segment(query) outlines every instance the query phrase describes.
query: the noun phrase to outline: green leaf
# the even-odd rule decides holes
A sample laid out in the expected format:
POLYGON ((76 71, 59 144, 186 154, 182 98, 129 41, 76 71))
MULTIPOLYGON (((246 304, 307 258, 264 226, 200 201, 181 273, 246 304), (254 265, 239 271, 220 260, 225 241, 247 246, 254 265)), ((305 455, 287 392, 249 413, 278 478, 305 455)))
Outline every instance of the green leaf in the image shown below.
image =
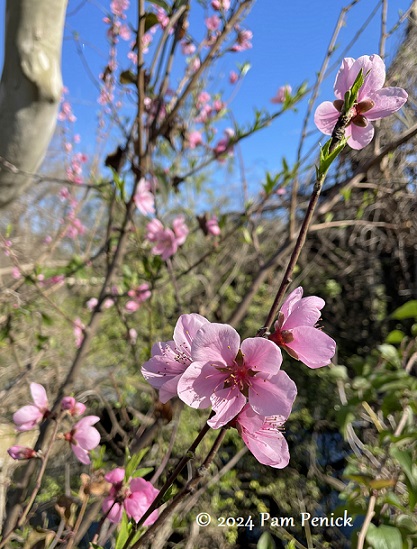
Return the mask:
POLYGON ((132 456, 126 455, 125 474, 125 478, 127 481, 132 478, 139 465, 144 457, 148 451, 148 447, 140 451, 132 456))
POLYGON ((346 138, 343 138, 338 144, 333 151, 330 152, 330 145, 333 139, 330 139, 321 147, 320 152, 319 166, 316 167, 316 171, 317 179, 324 179, 326 175, 328 170, 333 162, 340 153, 344 148, 347 142, 346 138))
POLYGON ((381 355, 383 359, 384 359, 389 363, 397 367, 401 367, 401 362, 400 358, 398 354, 398 350, 393 346, 388 344, 382 344, 377 347, 377 348, 381 355))
POLYGON ((358 93, 361 87, 363 86, 364 82, 363 70, 361 69, 358 74, 351 88, 345 95, 345 99, 344 112, 346 113, 353 105, 357 99, 358 93), (347 101, 346 99, 346 95, 348 95, 347 101))
POLYGON ((143 477, 154 470, 154 468, 152 467, 148 467, 146 468, 141 468, 133 472, 132 477, 133 478, 143 477))
POLYGON ((417 300, 411 300, 406 303, 402 306, 398 308, 393 312, 391 316, 392 318, 400 320, 412 318, 417 318, 417 300))
POLYGON ((375 549, 403 549, 402 537, 400 531, 396 528, 391 526, 383 525, 378 526, 378 527, 371 523, 369 526, 368 531, 366 537, 366 541, 375 549))
POLYGON ((385 343, 390 344, 397 344, 401 343, 401 342, 405 336, 404 332, 400 331, 402 330, 395 330, 391 331, 388 335, 385 340, 385 343))
MULTIPOLYGON (((158 20, 156 14, 152 13, 154 12, 148 12, 150 13, 146 13, 145 26, 145 31, 146 33, 149 29, 158 24, 158 20)), ((166 12, 170 9, 164 8, 166 12)), ((165 1, 161 3, 165 4, 165 1)))
POLYGON ((264 531, 258 541, 257 545, 257 549, 276 549, 276 546, 272 536, 268 531, 264 531))
POLYGON ((132 84, 136 85, 137 83, 137 78, 136 76, 133 72, 129 70, 125 70, 120 73, 119 80, 120 84, 124 85, 127 84, 132 84))

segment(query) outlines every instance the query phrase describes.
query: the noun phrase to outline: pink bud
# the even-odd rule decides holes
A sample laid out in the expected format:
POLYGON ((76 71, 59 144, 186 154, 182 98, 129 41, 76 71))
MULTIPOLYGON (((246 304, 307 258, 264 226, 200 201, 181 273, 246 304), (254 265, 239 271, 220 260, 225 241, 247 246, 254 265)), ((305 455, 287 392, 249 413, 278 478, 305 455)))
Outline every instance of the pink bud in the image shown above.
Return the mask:
POLYGON ((38 455, 36 451, 28 447, 25 447, 17 445, 12 447, 7 450, 7 451, 11 458, 15 460, 21 460, 30 459, 38 457, 38 455))

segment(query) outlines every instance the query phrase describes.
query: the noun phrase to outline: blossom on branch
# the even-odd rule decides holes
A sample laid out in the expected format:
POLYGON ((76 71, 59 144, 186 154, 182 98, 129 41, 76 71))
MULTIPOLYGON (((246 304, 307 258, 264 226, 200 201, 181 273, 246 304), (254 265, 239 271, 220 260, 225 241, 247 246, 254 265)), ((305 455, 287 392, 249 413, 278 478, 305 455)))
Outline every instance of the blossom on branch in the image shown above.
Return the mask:
POLYGON ((271 103, 275 104, 279 104, 284 103, 287 96, 291 94, 292 90, 291 86, 289 85, 284 85, 279 88, 276 94, 272 99, 271 97, 271 103))
POLYGON ((284 349, 294 358, 301 361, 309 367, 314 369, 328 365, 335 353, 336 345, 335 341, 315 326, 320 318, 320 312, 325 304, 324 300, 315 296, 303 298, 303 288, 298 286, 287 298, 283 304, 274 327, 275 331, 268 338, 284 349))
POLYGON ((155 388, 159 390, 159 398, 162 403, 165 403, 172 398, 177 395, 177 386, 180 378, 186 369, 192 363, 191 354, 191 346, 194 338, 199 329, 204 325, 210 323, 207 319, 198 314, 185 314, 180 316, 174 330, 173 341, 159 342, 153 345, 152 350, 152 358, 142 366, 142 373, 145 379, 155 388))
POLYGON ((282 359, 280 350, 271 342, 262 338, 249 338, 240 343, 239 334, 229 325, 210 323, 203 326, 194 337, 191 347, 192 362, 185 371, 178 383, 178 395, 188 405, 194 408, 206 408, 211 405, 215 415, 207 422, 212 428, 217 429, 229 423, 248 404, 257 414, 265 416, 276 415, 288 417, 297 392, 295 384, 286 373, 280 370, 282 359))
POLYGON ((33 429, 38 424, 42 422, 44 418, 48 416, 50 412, 48 407, 49 405, 45 389, 43 386, 37 383, 30 383, 30 390, 34 404, 25 406, 16 411, 12 417, 18 431, 25 431, 33 429))
POLYGON ((404 89, 397 87, 391 87, 383 88, 386 76, 385 65, 383 61, 377 54, 369 56, 365 55, 357 59, 349 58, 344 59, 335 80, 334 89, 337 98, 334 102, 326 101, 317 107, 314 117, 314 121, 319 130, 326 135, 332 135, 337 122, 343 111, 345 95, 352 87, 361 70, 365 81, 358 91, 357 99, 347 115, 350 121, 345 130, 348 145, 352 148, 358 150, 363 148, 370 143, 374 135, 374 128, 370 122, 384 118, 398 111, 407 101, 408 95, 404 89))
POLYGON ((266 417, 256 414, 247 404, 237 417, 234 423, 245 444, 257 460, 262 464, 281 469, 287 466, 290 458, 288 445, 281 431, 286 418, 279 416, 268 416, 266 417))
POLYGON ((20 445, 16 445, 11 447, 7 449, 7 451, 11 458, 15 460, 23 460, 30 459, 38 457, 38 453, 34 450, 28 447, 18 446, 20 445))
MULTIPOLYGON (((151 483, 141 478, 137 478, 125 480, 125 470, 122 468, 116 468, 105 475, 105 479, 112 485, 108 496, 104 499, 102 507, 103 512, 107 514, 108 520, 113 523, 120 523, 124 509, 128 518, 132 518, 137 524, 159 493, 159 490, 155 489, 151 483)), ((154 510, 144 522, 145 527, 152 524, 158 519, 158 510, 154 510)))
POLYGON ((96 428, 92 426, 97 423, 100 419, 98 416, 94 416, 86 416, 77 422, 74 426, 72 430, 64 435, 65 440, 69 442, 72 450, 79 461, 84 464, 90 464, 91 461, 89 456, 89 452, 98 446, 100 442, 100 434, 96 428))

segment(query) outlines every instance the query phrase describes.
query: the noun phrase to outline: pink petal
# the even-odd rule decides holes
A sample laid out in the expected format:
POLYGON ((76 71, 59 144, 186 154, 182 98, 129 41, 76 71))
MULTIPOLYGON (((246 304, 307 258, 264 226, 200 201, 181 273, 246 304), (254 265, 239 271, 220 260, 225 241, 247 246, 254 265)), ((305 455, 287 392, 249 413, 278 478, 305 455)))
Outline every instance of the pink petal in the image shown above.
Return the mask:
POLYGON ((391 87, 381 89, 369 95, 369 98, 375 103, 374 107, 365 113, 366 118, 371 121, 386 117, 396 112, 404 105, 407 100, 408 96, 407 92, 401 88, 391 87))
POLYGON ((77 458, 80 462, 87 465, 91 463, 91 461, 87 450, 86 450, 80 446, 75 445, 71 444, 71 448, 73 452, 77 458))
POLYGON ((281 328, 283 330, 289 330, 298 326, 314 326, 320 317, 320 310, 324 307, 325 303, 323 299, 315 296, 310 296, 302 299, 295 304, 289 316, 284 322, 281 328))
POLYGON ((173 338, 178 349, 187 353, 187 355, 191 355, 191 346, 194 338, 198 330, 205 324, 209 322, 206 318, 198 314, 195 313, 191 314, 185 314, 180 316, 175 326, 173 338))
POLYGON ((355 59, 351 58, 344 58, 335 80, 334 89, 335 94, 338 99, 344 100, 344 95, 351 85, 348 84, 348 79, 350 67, 354 64, 355 59))
MULTIPOLYGON (((211 404, 210 397, 215 391, 217 387, 222 387, 224 382, 228 375, 218 371, 211 363, 199 362, 193 362, 183 374, 178 383, 178 396, 188 405, 194 408, 208 408, 211 404)), ((219 363, 220 367, 225 365, 219 363)))
POLYGON ((362 68, 365 80, 363 85, 360 89, 358 95, 358 102, 359 102, 368 97, 372 93, 382 88, 384 84, 386 76, 385 65, 382 58, 375 54, 370 56, 365 55, 358 58, 350 68, 348 83, 350 88, 353 84, 361 68, 362 68))
POLYGON ((45 389, 43 386, 37 383, 31 383, 30 388, 31 394, 34 402, 37 407, 45 411, 48 407, 48 401, 45 389))
POLYGON ((159 388, 159 400, 164 404, 176 396, 178 396, 178 383, 182 375, 182 373, 168 380, 159 388))
POLYGON ((76 440, 78 445, 87 450, 91 450, 99 445, 100 439, 100 435, 96 428, 91 427, 101 419, 97 416, 86 416, 79 421, 74 427, 74 439, 76 440))
POLYGON ((201 328, 196 335, 193 341, 191 349, 192 359, 197 361, 206 362, 217 362, 224 365, 232 365, 239 351, 240 339, 239 335, 235 329, 228 325, 213 323, 208 323, 201 328))
POLYGON ((146 496, 143 492, 133 492, 124 502, 124 506, 127 515, 135 520, 135 522, 138 522, 148 508, 149 506, 146 496))
POLYGON ((312 327, 303 326, 292 330, 291 331, 294 337, 293 341, 287 345, 290 349, 294 350, 298 357, 298 359, 309 367, 314 369, 328 365, 335 353, 336 345, 335 341, 326 334, 320 330, 312 327))
POLYGON ((123 481, 125 476, 125 470, 122 468, 116 468, 106 474, 104 478, 109 482, 113 484, 117 484, 123 481))
POLYGON ((314 122, 319 130, 323 133, 327 135, 331 135, 338 119, 340 115, 339 111, 334 107, 333 103, 329 101, 325 101, 318 106, 315 112, 314 117, 314 122))
POLYGON ((123 509, 120 503, 115 502, 115 499, 111 497, 106 497, 103 502, 102 507, 103 513, 107 513, 109 511, 107 517, 109 521, 116 524, 120 522, 122 518, 123 509))
POLYGON ((15 412, 13 416, 13 420, 17 427, 18 431, 24 431, 32 429, 35 425, 41 421, 43 417, 43 413, 39 409, 38 407, 32 405, 28 405, 21 408, 15 412))
POLYGON ((263 376, 255 376, 249 389, 249 403, 253 410, 257 413, 264 416, 278 415, 285 419, 289 417, 293 403, 297 394, 297 388, 295 384, 285 372, 279 371, 276 375, 272 376, 268 379, 263 376))
POLYGON ((261 434, 257 433, 254 435, 246 431, 242 431, 242 438, 248 448, 257 460, 262 464, 281 469, 287 466, 290 458, 288 445, 284 437, 279 431, 263 432, 261 434))
POLYGON ((207 424, 211 426, 213 429, 217 429, 227 424, 242 410, 246 403, 246 398, 240 391, 237 386, 221 389, 211 396, 212 408, 216 413, 214 417, 207 421, 207 424))
POLYGON ((267 374, 274 374, 278 372, 282 363, 282 357, 280 349, 272 342, 263 338, 256 337, 258 338, 248 338, 242 342, 241 349, 244 356, 245 366, 250 369, 259 372, 263 372, 267 374))
POLYGON ((302 298, 303 294, 303 287, 298 287, 290 293, 284 302, 280 310, 283 315, 285 319, 289 317, 293 309, 296 305, 302 298))
POLYGON ((356 150, 360 150, 366 146, 371 142, 374 135, 374 130, 373 126, 369 122, 366 127, 360 127, 355 125, 351 123, 346 129, 345 135, 348 139, 348 145, 352 148, 356 150))

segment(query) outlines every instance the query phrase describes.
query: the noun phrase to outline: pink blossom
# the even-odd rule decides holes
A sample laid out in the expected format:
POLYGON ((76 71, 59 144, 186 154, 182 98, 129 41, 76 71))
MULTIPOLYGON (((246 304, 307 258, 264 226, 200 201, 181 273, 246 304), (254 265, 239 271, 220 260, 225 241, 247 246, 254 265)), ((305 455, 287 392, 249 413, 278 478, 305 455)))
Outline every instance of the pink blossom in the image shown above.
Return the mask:
POLYGON ((181 43, 181 48, 183 55, 191 55, 196 51, 196 47, 195 46, 192 42, 187 40, 183 40, 181 43))
POLYGON ((239 76, 235 71, 231 71, 229 75, 229 80, 230 84, 234 84, 238 81, 239 77, 239 76))
POLYGON ((196 72, 200 67, 201 66, 201 62, 199 58, 200 57, 195 57, 190 63, 190 68, 192 72, 196 72))
POLYGON ((131 345, 135 345, 137 340, 138 335, 137 331, 133 328, 130 328, 128 332, 129 342, 131 345))
POLYGON ((224 132, 224 137, 218 141, 214 149, 214 152, 216 156, 222 157, 225 153, 229 153, 229 155, 234 154, 230 145, 231 141, 234 136, 234 130, 228 127, 224 132))
POLYGON ((75 424, 72 430, 64 435, 65 440, 69 442, 72 450, 79 461, 84 464, 90 464, 91 461, 89 455, 89 451, 90 451, 98 446, 100 442, 100 434, 96 428, 92 426, 97 423, 100 419, 98 416, 86 416, 75 424))
POLYGON ((17 267, 13 267, 12 270, 12 277, 16 280, 20 279, 22 276, 22 274, 19 268, 17 267))
MULTIPOLYGON (((109 495, 105 499, 102 506, 103 512, 107 514, 108 520, 113 523, 119 523, 122 518, 123 510, 125 510, 127 516, 134 519, 136 523, 140 520, 151 504, 152 504, 159 492, 151 483, 141 478, 125 479, 125 470, 122 468, 116 468, 105 475, 105 479, 112 484, 109 495)), ((144 522, 145 527, 152 524, 158 519, 158 510, 154 510, 144 522)))
POLYGON ((92 311, 97 305, 98 301, 98 299, 94 297, 91 297, 86 303, 86 307, 87 305, 88 310, 92 311))
POLYGON ((113 0, 110 4, 110 9, 113 14, 119 17, 124 18, 125 16, 124 11, 128 9, 129 5, 129 0, 113 0))
POLYGON ((219 28, 221 23, 220 19, 217 15, 213 15, 213 16, 206 18, 205 21, 206 26, 209 31, 215 31, 219 28))
POLYGON ((142 373, 145 379, 155 388, 159 390, 159 398, 162 403, 165 403, 172 398, 177 395, 177 385, 181 376, 192 361, 191 356, 191 349, 192 343, 199 329, 210 322, 200 314, 182 314, 178 320, 174 330, 173 341, 159 342, 153 345, 152 350, 152 358, 142 366, 142 373))
POLYGON ((48 407, 49 405, 45 389, 43 386, 37 383, 30 383, 30 390, 34 404, 25 406, 16 411, 12 417, 18 431, 27 431, 33 429, 38 424, 42 422, 44 418, 48 416, 50 412, 48 407))
POLYGON ((178 395, 188 405, 194 408, 206 408, 211 405, 216 415, 207 422, 213 428, 217 429, 227 424, 248 404, 257 414, 266 416, 277 415, 288 417, 297 392, 295 384, 280 368, 282 361, 281 351, 271 342, 262 338, 249 338, 240 343, 239 334, 231 326, 210 323, 201 327, 195 336, 191 346, 191 356, 193 361, 185 371, 178 383, 178 395))
POLYGON ((197 146, 202 145, 203 141, 202 134, 198 131, 193 131, 188 134, 188 138, 189 148, 194 150, 197 146))
POLYGON ((189 232, 189 230, 187 226, 183 217, 184 216, 177 216, 173 221, 173 229, 176 239, 176 241, 179 246, 183 244, 185 241, 189 232))
POLYGON ((348 145, 352 148, 358 150, 363 148, 371 142, 375 130, 370 122, 389 116, 399 110, 407 100, 408 94, 402 88, 396 87, 383 88, 386 75, 384 62, 377 54, 369 56, 365 55, 357 59, 349 58, 344 59, 335 80, 334 89, 337 100, 333 102, 326 101, 319 105, 315 112, 314 121, 320 131, 327 135, 331 135, 343 109, 343 105, 345 93, 351 88, 361 69, 364 77, 364 83, 359 90, 356 101, 348 114, 351 120, 345 131, 348 145))
POLYGON ((126 41, 130 40, 131 36, 131 32, 128 26, 123 24, 121 25, 120 25, 118 29, 118 33, 121 38, 126 41))
POLYGON ((325 304, 324 300, 315 296, 302 298, 303 288, 298 286, 287 298, 281 308, 277 321, 274 326, 275 330, 268 338, 284 349, 294 358, 301 361, 309 367, 314 369, 328 365, 335 353, 336 345, 335 341, 315 326, 320 317, 320 312, 325 304))
POLYGON ((263 464, 280 469, 288 465, 290 456, 287 442, 281 432, 284 422, 286 418, 281 416, 268 416, 266 417, 256 414, 247 404, 237 417, 235 421, 235 425, 245 444, 258 461, 263 464))
POLYGON ((230 0, 212 0, 211 5, 213 9, 220 11, 227 11, 230 7, 230 0))
POLYGON ((290 85, 284 85, 279 88, 275 96, 271 99, 271 103, 278 104, 284 103, 285 99, 286 99, 287 95, 291 95, 292 89, 290 85))
POLYGON ((207 103, 209 100, 210 102, 211 97, 209 93, 205 91, 201 91, 203 92, 200 92, 197 98, 197 102, 196 103, 198 107, 200 107, 207 103))
POLYGON ((141 178, 138 184, 137 190, 134 199, 135 205, 143 215, 152 214, 155 212, 155 199, 154 195, 151 191, 151 184, 143 178, 141 178))
POLYGON ((216 216, 212 216, 211 218, 207 220, 206 225, 208 233, 217 236, 221 234, 221 232, 220 228, 218 224, 218 221, 216 216))
POLYGON ((140 305, 145 301, 150 298, 151 292, 147 283, 142 283, 144 284, 139 285, 136 289, 128 291, 128 296, 134 298, 130 301, 128 301, 125 307, 128 312, 134 312, 139 309, 140 305))
POLYGON ((102 305, 103 309, 108 309, 114 306, 114 300, 111 298, 107 298, 103 301, 102 305))
POLYGON ((84 332, 85 326, 79 318, 76 318, 73 323, 73 332, 75 339, 75 344, 77 348, 81 348, 80 347, 84 338, 84 332))
POLYGON ((164 228, 163 224, 157 219, 153 219, 147 226, 147 239, 156 245, 152 248, 152 253, 155 255, 161 255, 162 259, 165 260, 175 254, 178 248, 178 243, 174 233, 171 229, 164 228))
POLYGON ((11 447, 7 450, 7 451, 11 458, 15 460, 24 460, 33 458, 38 457, 38 455, 36 451, 28 447, 18 446, 20 445, 16 445, 11 447))
POLYGON ((68 413, 72 416, 81 416, 85 411, 86 410, 86 406, 82 403, 81 402, 77 402, 74 397, 66 396, 68 397, 63 397, 62 401, 61 402, 61 409, 64 410, 68 411, 68 413))
POLYGON ((170 20, 166 12, 163 8, 157 6, 156 11, 156 16, 158 21, 163 29, 165 29, 168 25, 170 20))
POLYGON ((238 29, 238 34, 236 44, 232 47, 232 51, 244 51, 252 48, 252 44, 251 41, 253 37, 253 35, 252 31, 243 29, 238 29))

